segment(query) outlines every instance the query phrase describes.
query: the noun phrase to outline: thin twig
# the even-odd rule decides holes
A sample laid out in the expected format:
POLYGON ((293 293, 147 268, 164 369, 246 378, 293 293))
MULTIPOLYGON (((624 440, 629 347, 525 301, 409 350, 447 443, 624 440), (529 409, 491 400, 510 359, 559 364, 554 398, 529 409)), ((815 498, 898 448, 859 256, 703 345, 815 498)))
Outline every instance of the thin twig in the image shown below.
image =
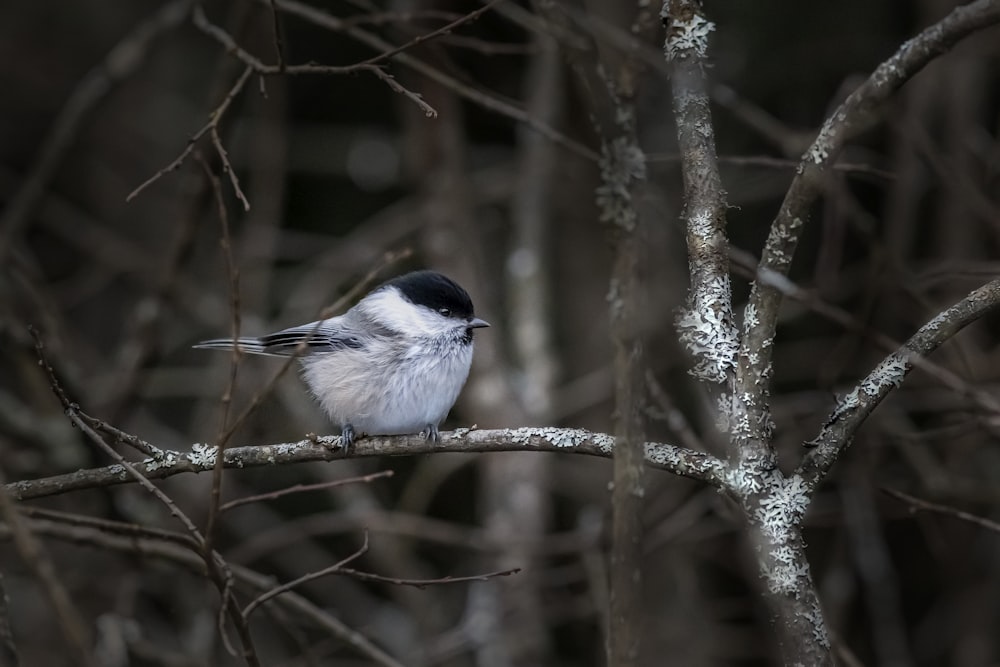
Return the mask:
POLYGON ((401 84, 391 75, 379 67, 364 64, 363 68, 367 69, 384 82, 395 92, 403 95, 416 104, 424 113, 427 118, 435 118, 438 114, 436 110, 424 100, 421 95, 410 90, 401 84))
MULTIPOLYGON (((476 89, 403 51, 394 55, 392 60, 412 69, 470 101, 486 109, 527 125, 572 152, 593 162, 600 158, 594 150, 574 140, 519 108, 491 94, 476 89)), ((355 26, 348 25, 344 21, 313 6, 296 0, 275 0, 279 8, 301 19, 335 32, 342 32, 376 50, 383 51, 395 48, 395 46, 376 35, 355 26)), ((258 0, 266 3, 271 0, 258 0)))
POLYGON ((210 133, 210 137, 223 166, 223 171, 228 174, 231 183, 235 193, 242 204, 245 211, 250 211, 250 204, 240 186, 238 178, 232 166, 228 157, 228 153, 224 147, 216 125, 211 128, 210 133))
POLYGON ((199 544, 190 534, 168 530, 143 526, 137 524, 94 517, 27 505, 18 506, 19 511, 26 516, 35 519, 41 519, 70 526, 82 526, 125 537, 161 540, 182 546, 195 554, 201 555, 199 544))
MULTIPOLYGON (((232 248, 227 211, 220 181, 213 173, 198 151, 194 156, 201 166, 212 188, 216 203, 220 226, 220 243, 223 253, 229 286, 231 313, 231 334, 234 341, 239 338, 241 321, 240 316, 239 274, 232 255, 232 248)), ((205 557, 209 558, 213 550, 213 543, 219 510, 223 478, 223 456, 217 456, 213 469, 203 548, 205 557)), ((234 345, 232 351, 228 384, 222 398, 222 412, 216 446, 216 452, 224 452, 232 432, 228 430, 227 422, 229 417, 232 398, 235 388, 241 355, 238 346, 234 345)), ((218 623, 220 630, 224 629, 224 604, 219 609, 218 623)), ((219 136, 213 127, 213 143, 219 136)), ((220 141, 216 145, 217 150, 222 150, 220 141)), ((238 189, 238 183, 233 185, 238 189)))
POLYGON ((398 585, 410 586, 422 589, 431 586, 474 581, 486 581, 492 578, 510 576, 520 572, 522 568, 512 568, 483 574, 457 577, 448 576, 434 579, 408 579, 392 577, 354 570, 349 568, 341 568, 337 573, 360 580, 388 583, 398 585))
POLYGON ((336 563, 319 571, 308 573, 296 579, 266 591, 246 605, 243 611, 244 616, 248 618, 256 608, 265 602, 281 594, 289 591, 307 582, 341 571, 343 566, 355 560, 367 552, 369 542, 367 530, 364 534, 364 540, 362 545, 358 550, 336 563))
POLYGON ((418 25, 422 20, 439 20, 451 22, 462 16, 462 13, 432 8, 422 9, 413 8, 400 11, 369 11, 341 18, 344 26, 359 26, 363 25, 378 26, 389 24, 402 24, 401 27, 418 25))
MULTIPOLYGON (((755 280, 768 282, 785 297, 803 305, 823 317, 842 326, 846 330, 856 333, 888 352, 896 351, 903 343, 881 332, 874 330, 849 312, 820 298, 816 293, 800 286, 785 276, 760 268, 757 259, 750 253, 730 246, 729 255, 739 274, 755 280)), ((976 387, 955 372, 926 357, 921 356, 910 359, 915 366, 961 396, 971 399, 984 412, 1000 416, 1000 401, 994 392, 976 387)), ((997 270, 990 273, 995 276, 997 270)))
MULTIPOLYGON (((399 53, 405 49, 463 23, 479 16, 466 15, 443 28, 426 35, 419 36, 407 44, 388 51, 361 62, 343 66, 335 66, 311 64, 299 65, 287 65, 282 63, 277 66, 268 65, 242 48, 230 34, 220 27, 213 24, 208 20, 200 6, 194 9, 194 24, 225 47, 227 52, 261 75, 286 74, 292 75, 311 74, 344 74, 368 71, 387 84, 395 92, 402 94, 412 100, 429 117, 437 117, 437 111, 423 100, 421 95, 406 88, 380 67, 378 63, 399 53)), ((216 146, 225 160, 224 152, 220 144, 216 146)), ((216 133, 213 129, 213 140, 216 133)))
POLYGON ((461 26, 475 21, 481 16, 492 9, 503 0, 491 0, 481 7, 429 33, 415 37, 403 45, 384 51, 362 63, 366 65, 375 65, 404 51, 411 49, 419 44, 429 41, 438 36, 444 35, 461 26))
MULTIPOLYGON (((223 117, 235 98, 242 90, 253 71, 252 67, 247 66, 218 107, 209 114, 209 121, 190 138, 187 145, 180 155, 141 184, 126 196, 127 203, 132 200, 148 187, 167 174, 180 168, 184 162, 195 150, 197 142, 207 133, 213 133, 213 143, 217 151, 222 144, 215 144, 214 140, 217 135, 217 128, 223 117)), ((239 188, 238 183, 233 184, 245 207, 249 210, 249 205, 239 188)), ((228 158, 223 150, 220 155, 224 165, 228 165, 228 158)), ((231 179, 236 179, 235 175, 230 164, 229 168, 231 179)))
POLYGON ((286 65, 284 57, 283 28, 281 20, 281 16, 276 5, 275 0, 269 0, 271 10, 274 38, 275 52, 279 71, 284 71, 286 65))
POLYGON ((947 515, 976 525, 996 533, 1000 533, 1000 523, 953 507, 920 499, 900 491, 887 487, 881 487, 881 491, 909 505, 911 512, 920 511, 927 511, 947 515))
MULTIPOLYGON (((799 156, 812 140, 812 136, 801 130, 796 131, 768 112, 742 97, 732 88, 723 84, 717 84, 712 87, 711 95, 714 102, 729 111, 741 122, 780 150, 786 156, 799 156)), ((790 161, 794 167, 799 167, 799 160, 790 161)))
POLYGON ((349 484, 366 483, 379 479, 392 477, 395 472, 391 470, 386 470, 366 475, 307 485, 300 484, 267 493, 241 498, 223 504, 219 509, 220 513, 248 504, 276 499, 287 495, 333 488, 349 484))
POLYGON ((129 446, 144 454, 149 457, 158 458, 163 456, 163 451, 151 444, 135 435, 123 431, 100 419, 91 416, 80 410, 78 415, 84 420, 93 428, 98 432, 102 432, 113 437, 118 442, 129 446))
MULTIPOLYGON (((749 155, 745 156, 731 155, 718 155, 716 160, 721 165, 760 167, 785 170, 796 170, 799 166, 801 161, 762 155, 749 155)), ((897 178, 895 173, 866 164, 858 163, 838 162, 831 165, 831 169, 850 175, 863 175, 887 181, 893 181, 897 178)), ((646 164, 661 163, 679 163, 683 162, 683 156, 679 153, 646 153, 646 164)))
POLYGON ((671 396, 657 379, 652 369, 647 368, 645 375, 648 390, 652 399, 658 403, 663 418, 667 425, 680 440, 685 447, 697 451, 705 451, 704 444, 695 432, 683 412, 679 409, 671 396))

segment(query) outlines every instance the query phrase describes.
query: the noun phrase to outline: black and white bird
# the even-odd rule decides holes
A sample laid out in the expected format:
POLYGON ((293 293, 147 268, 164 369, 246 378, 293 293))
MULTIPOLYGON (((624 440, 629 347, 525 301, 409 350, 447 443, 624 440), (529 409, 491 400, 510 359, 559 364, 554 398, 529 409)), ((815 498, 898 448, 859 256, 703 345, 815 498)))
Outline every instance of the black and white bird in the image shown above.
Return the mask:
MULTIPOLYGON (((341 429, 342 444, 348 448, 359 434, 390 435, 420 433, 435 442, 439 437, 438 428, 454 404, 468 376, 473 353, 473 330, 490 325, 475 316, 471 298, 461 286, 438 272, 418 271, 399 276, 374 289, 343 315, 257 337, 241 337, 234 342, 245 353, 276 356, 299 355, 306 384, 332 421, 341 429)), ((196 343, 195 348, 231 350, 235 346, 233 339, 215 339, 196 343)))

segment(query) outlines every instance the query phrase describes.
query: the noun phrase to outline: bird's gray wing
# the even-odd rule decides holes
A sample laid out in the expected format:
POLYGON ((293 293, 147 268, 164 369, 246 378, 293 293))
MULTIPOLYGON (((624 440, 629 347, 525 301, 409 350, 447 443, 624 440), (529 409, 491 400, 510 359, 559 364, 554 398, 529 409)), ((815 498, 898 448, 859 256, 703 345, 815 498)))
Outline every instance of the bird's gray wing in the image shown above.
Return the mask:
MULTIPOLYGON (((247 353, 277 356, 284 356, 295 354, 301 343, 303 348, 300 354, 305 355, 328 352, 349 348, 358 349, 364 347, 365 336, 355 327, 351 327, 351 320, 341 316, 286 329, 260 337, 243 337, 235 341, 240 350, 247 353)), ((233 349, 233 339, 215 339, 198 343, 193 347, 207 349, 233 349)))
POLYGON ((290 328, 263 336, 258 339, 263 349, 264 354, 286 355, 295 353, 299 346, 303 345, 303 354, 331 352, 348 348, 359 349, 364 346, 364 336, 357 330, 350 326, 350 322, 341 316, 330 319, 290 328))

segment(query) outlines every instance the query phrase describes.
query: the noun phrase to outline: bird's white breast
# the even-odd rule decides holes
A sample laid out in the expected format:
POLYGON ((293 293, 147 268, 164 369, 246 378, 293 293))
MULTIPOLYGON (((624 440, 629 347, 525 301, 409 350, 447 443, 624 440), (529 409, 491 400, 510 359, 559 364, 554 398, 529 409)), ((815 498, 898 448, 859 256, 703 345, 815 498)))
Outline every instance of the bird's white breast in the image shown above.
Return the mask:
POLYGON ((467 378, 472 359, 473 345, 453 342, 445 345, 433 344, 424 338, 414 341, 374 342, 361 350, 348 349, 332 354, 316 354, 302 359, 304 377, 312 392, 337 426, 352 425, 356 432, 374 435, 412 434, 420 432, 430 425, 436 426, 447 416, 467 378))

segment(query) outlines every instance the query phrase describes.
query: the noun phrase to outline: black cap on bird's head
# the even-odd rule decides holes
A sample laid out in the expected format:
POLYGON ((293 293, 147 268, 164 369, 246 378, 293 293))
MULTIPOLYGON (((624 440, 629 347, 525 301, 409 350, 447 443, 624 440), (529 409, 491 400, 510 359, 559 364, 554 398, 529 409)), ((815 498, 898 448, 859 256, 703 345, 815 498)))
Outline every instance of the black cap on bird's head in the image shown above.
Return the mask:
POLYGON ((460 285, 442 274, 426 269, 405 274, 386 282, 382 287, 395 287, 408 302, 426 307, 446 317, 467 321, 470 328, 490 326, 484 321, 475 317, 473 304, 469 295, 460 285))

